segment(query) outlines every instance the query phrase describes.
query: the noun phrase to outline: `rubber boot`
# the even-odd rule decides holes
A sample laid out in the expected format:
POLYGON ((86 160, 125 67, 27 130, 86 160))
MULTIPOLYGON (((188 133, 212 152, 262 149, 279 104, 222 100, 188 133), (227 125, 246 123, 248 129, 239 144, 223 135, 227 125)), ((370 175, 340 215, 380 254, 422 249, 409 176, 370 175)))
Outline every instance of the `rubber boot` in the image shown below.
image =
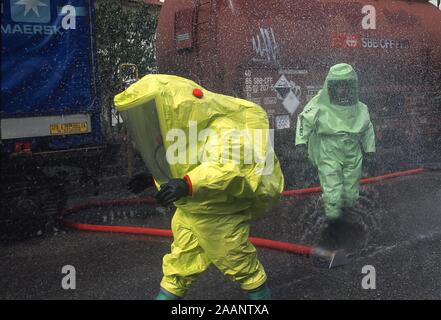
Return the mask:
POLYGON ((341 219, 343 214, 342 209, 342 208, 335 206, 327 206, 329 207, 325 207, 325 213, 328 220, 328 221, 332 222, 337 221, 341 219))
POLYGON ((155 296, 154 300, 178 300, 182 299, 182 298, 171 293, 162 288, 160 288, 160 290, 156 297, 155 296))
POLYGON ((248 296, 250 300, 272 300, 270 291, 266 284, 265 284, 261 286, 260 287, 250 291, 247 291, 248 296))

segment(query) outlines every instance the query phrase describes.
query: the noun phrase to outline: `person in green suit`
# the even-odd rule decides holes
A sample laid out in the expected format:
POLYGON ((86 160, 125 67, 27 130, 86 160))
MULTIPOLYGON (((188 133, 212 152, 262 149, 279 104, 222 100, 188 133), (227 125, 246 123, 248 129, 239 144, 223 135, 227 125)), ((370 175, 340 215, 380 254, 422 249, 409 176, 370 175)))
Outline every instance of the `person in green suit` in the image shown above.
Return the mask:
POLYGON ((364 155, 372 161, 375 150, 375 136, 367 105, 359 101, 358 88, 358 77, 352 66, 348 64, 342 63, 331 67, 322 89, 305 107, 298 117, 296 132, 295 143, 304 159, 309 158, 318 171, 320 181, 323 191, 322 197, 327 218, 331 221, 339 220, 343 215, 345 208, 353 207, 359 196, 359 182, 362 172, 362 164, 364 155))
MULTIPOLYGON (((235 139, 228 135, 238 130, 254 130, 258 133, 268 132, 269 124, 266 113, 260 106, 248 101, 211 92, 187 79, 170 75, 147 75, 116 96, 114 102, 128 129, 129 133, 159 189, 156 199, 160 205, 166 206, 173 203, 177 208, 172 220, 173 242, 170 253, 163 257, 163 276, 156 299, 165 300, 182 298, 196 278, 211 265, 215 266, 225 275, 238 283, 251 299, 270 299, 270 292, 266 284, 267 277, 264 269, 257 256, 256 248, 249 242, 250 222, 264 214, 279 201, 284 185, 284 178, 277 158, 266 135, 255 143, 247 143, 245 138, 235 139), (243 161, 244 149, 248 148, 256 161, 243 161), (239 150, 239 159, 230 158, 229 148, 239 150), (174 136, 183 140, 178 145, 174 141, 174 136), (197 155, 207 155, 206 159, 197 155)), ((138 182, 134 181, 129 185, 133 190, 142 191, 138 182)), ((146 178, 144 188, 150 184, 146 178)))

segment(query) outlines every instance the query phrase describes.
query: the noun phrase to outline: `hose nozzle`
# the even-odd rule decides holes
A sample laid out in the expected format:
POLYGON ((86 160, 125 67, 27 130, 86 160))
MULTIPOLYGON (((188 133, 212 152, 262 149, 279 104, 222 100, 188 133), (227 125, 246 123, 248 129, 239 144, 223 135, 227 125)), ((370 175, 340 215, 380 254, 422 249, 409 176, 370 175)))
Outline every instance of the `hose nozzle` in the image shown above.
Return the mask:
POLYGON ((316 248, 313 248, 312 255, 319 258, 324 259, 330 260, 328 268, 330 268, 329 269, 347 264, 349 261, 346 251, 343 249, 333 251, 327 250, 323 248, 318 247, 314 247, 316 248))

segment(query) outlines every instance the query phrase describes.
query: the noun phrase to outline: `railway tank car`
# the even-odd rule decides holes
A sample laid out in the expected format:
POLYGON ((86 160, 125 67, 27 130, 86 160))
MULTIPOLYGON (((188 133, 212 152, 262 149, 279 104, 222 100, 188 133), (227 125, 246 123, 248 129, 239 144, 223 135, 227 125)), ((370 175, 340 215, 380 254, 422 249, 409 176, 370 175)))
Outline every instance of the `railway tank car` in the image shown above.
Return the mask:
MULTIPOLYGON (((376 132, 379 154, 383 155, 383 164, 381 170, 431 161, 440 145, 441 124, 441 11, 427 1, 371 1, 312 0, 296 1, 272 0, 176 0, 164 2, 159 19, 157 33, 157 55, 159 72, 176 74, 193 79, 208 89, 252 100, 267 110, 271 125, 276 131, 276 149, 295 149, 293 131, 298 115, 309 100, 320 90, 330 66, 340 62, 351 63, 359 73, 361 100, 369 106, 376 132)), ((283 161, 292 162, 293 152, 289 155, 283 150, 279 154, 283 161)))

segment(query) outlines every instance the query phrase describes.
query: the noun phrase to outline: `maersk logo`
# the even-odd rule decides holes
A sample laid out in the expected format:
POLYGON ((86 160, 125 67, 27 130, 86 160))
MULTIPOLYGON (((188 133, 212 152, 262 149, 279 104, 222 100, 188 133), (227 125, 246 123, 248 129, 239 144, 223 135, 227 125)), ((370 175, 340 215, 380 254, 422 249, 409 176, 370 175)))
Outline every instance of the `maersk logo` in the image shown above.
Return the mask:
POLYGON ((49 23, 51 20, 50 4, 50 0, 10 0, 11 13, 11 17, 13 21, 17 22, 40 23, 49 23))

